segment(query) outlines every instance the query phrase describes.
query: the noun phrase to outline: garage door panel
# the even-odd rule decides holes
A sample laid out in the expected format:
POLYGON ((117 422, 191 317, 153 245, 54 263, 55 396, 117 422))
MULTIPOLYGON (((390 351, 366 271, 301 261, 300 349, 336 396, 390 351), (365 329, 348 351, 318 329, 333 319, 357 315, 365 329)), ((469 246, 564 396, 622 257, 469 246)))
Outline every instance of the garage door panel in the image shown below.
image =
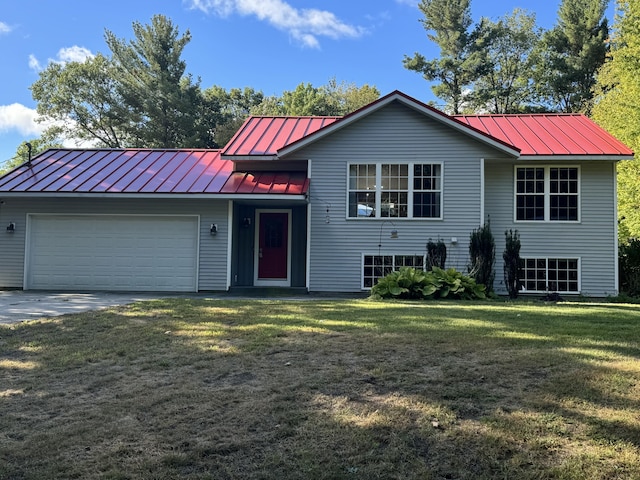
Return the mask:
POLYGON ((161 291, 195 291, 197 287, 197 276, 198 222, 197 217, 159 216, 46 216, 32 215, 31 219, 27 271, 27 288, 38 289, 134 290, 161 291))

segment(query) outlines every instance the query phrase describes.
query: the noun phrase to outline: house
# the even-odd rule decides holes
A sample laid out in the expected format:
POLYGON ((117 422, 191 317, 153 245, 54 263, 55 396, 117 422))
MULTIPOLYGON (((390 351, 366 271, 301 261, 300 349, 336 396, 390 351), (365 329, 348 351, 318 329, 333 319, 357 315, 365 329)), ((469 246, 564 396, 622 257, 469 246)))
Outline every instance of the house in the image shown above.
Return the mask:
POLYGON ((404 265, 424 266, 427 241, 441 240, 447 245, 447 266, 466 272, 470 232, 490 219, 496 242, 496 291, 507 292, 501 277, 505 230, 518 229, 521 239, 526 292, 557 292, 603 296, 617 293, 616 163, 634 156, 630 150, 583 115, 499 115, 449 116, 400 92, 396 91, 345 117, 250 117, 223 150, 97 149, 52 149, 0 178, 0 286, 26 289, 172 291, 211 291, 256 286, 298 287, 309 291, 358 292, 369 289, 384 273, 404 265))

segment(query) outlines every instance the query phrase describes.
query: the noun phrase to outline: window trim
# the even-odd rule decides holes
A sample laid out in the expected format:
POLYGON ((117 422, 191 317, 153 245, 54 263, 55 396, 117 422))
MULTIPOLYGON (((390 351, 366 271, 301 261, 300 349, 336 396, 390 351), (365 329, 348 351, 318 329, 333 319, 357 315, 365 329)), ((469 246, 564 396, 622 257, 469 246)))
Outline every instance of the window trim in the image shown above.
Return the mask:
POLYGON ((553 224, 577 224, 581 223, 581 213, 582 199, 581 188, 582 182, 580 165, 565 165, 567 164, 555 165, 518 164, 514 165, 513 176, 513 219, 514 223, 525 223, 538 224, 542 223, 553 224), (517 220, 518 196, 517 188, 518 186, 518 169, 523 169, 526 168, 544 168, 544 220, 517 220), (577 194, 569 194, 577 197, 577 220, 551 220, 551 179, 550 170, 553 168, 561 169, 566 168, 575 168, 577 171, 577 194))
MULTIPOLYGON (((371 220, 378 221, 383 220, 394 221, 420 220, 431 221, 440 221, 444 219, 444 181, 445 171, 444 162, 440 161, 428 161, 423 161, 396 162, 382 161, 377 161, 369 162, 365 161, 353 162, 348 162, 346 168, 346 200, 345 219, 351 221, 364 221, 371 220), (408 165, 408 189, 406 190, 408 198, 407 213, 407 217, 386 217, 381 215, 382 205, 381 206, 382 190, 377 186, 381 184, 382 174, 382 165, 408 165), (376 215, 372 217, 349 216, 349 196, 352 191, 350 188, 350 170, 353 165, 375 165, 376 171, 376 180, 375 197, 376 215), (414 190, 413 186, 415 165, 438 165, 440 168, 440 190, 414 190), (418 217, 414 216, 414 208, 413 197, 414 193, 427 193, 430 192, 440 193, 440 215, 437 217, 418 217)), ((359 191, 355 188, 354 192, 359 191)))
MULTIPOLYGON (((535 294, 556 293, 572 295, 579 295, 582 290, 582 286, 581 282, 582 276, 582 257, 556 256, 533 256, 522 256, 521 261, 526 262, 526 260, 545 260, 546 264, 545 269, 545 274, 546 276, 545 281, 547 288, 546 290, 529 290, 525 289, 521 290, 521 293, 526 294, 535 294), (573 290, 561 291, 548 289, 549 278, 548 280, 549 264, 549 260, 557 260, 555 261, 564 260, 568 261, 575 260, 577 263, 577 284, 578 290, 574 291, 573 290)), ((524 289, 524 282, 526 279, 520 279, 524 289)), ((524 277, 524 268, 522 271, 524 277)))
POLYGON ((388 253, 379 253, 363 252, 361 255, 360 269, 361 285, 361 290, 369 291, 372 287, 365 286, 365 277, 364 273, 365 265, 365 258, 370 256, 373 257, 385 257, 389 256, 393 257, 392 271, 396 271, 399 267, 397 269, 395 263, 396 257, 421 257, 423 264, 423 270, 426 271, 426 254, 406 253, 400 253, 396 252, 388 253))

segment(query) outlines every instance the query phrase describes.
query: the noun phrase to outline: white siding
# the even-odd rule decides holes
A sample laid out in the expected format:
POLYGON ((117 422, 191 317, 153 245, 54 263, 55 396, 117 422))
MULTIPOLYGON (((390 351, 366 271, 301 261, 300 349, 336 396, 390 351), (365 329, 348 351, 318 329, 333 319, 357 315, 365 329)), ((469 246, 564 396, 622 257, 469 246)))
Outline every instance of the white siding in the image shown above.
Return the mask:
POLYGON ((310 192, 311 214, 310 291, 361 291, 362 254, 390 254, 425 255, 427 241, 441 239, 448 245, 448 265, 464 272, 468 261, 468 243, 471 230, 479 226, 481 213, 481 159, 494 151, 406 107, 394 103, 338 132, 296 154, 296 158, 310 158, 312 163, 312 171, 310 192), (411 162, 443 162, 443 220, 422 220, 392 219, 394 227, 388 219, 347 219, 347 163, 407 163, 411 162), (398 239, 388 238, 392 229, 398 230, 398 239), (458 241, 455 245, 451 241, 454 236, 458 241), (330 222, 326 224, 327 208, 330 222))
POLYGON ((228 201, 176 199, 117 199, 101 198, 97 199, 79 198, 39 198, 12 197, 7 195, 2 198, 3 204, 0 204, 0 287, 22 288, 24 283, 23 278, 24 273, 26 220, 27 214, 50 214, 54 213, 75 214, 160 215, 198 215, 200 219, 200 232, 199 273, 198 284, 200 290, 225 290, 227 285, 228 201), (10 222, 15 222, 17 228, 14 233, 6 233, 6 227, 10 222), (211 237, 209 230, 212 223, 218 224, 218 234, 211 237))
MULTIPOLYGON (((521 256, 540 258, 579 258, 581 266, 581 293, 588 296, 604 296, 617 294, 615 273, 616 269, 617 249, 614 189, 614 164, 610 162, 587 161, 575 164, 580 166, 581 189, 580 206, 581 223, 535 222, 514 222, 514 162, 502 161, 486 161, 486 213, 491 217, 491 226, 496 242, 496 280, 494 286, 499 293, 507 293, 504 286, 502 253, 505 245, 504 232, 509 229, 518 230, 521 238, 521 256)), ((542 167, 548 164, 539 162, 542 167)))

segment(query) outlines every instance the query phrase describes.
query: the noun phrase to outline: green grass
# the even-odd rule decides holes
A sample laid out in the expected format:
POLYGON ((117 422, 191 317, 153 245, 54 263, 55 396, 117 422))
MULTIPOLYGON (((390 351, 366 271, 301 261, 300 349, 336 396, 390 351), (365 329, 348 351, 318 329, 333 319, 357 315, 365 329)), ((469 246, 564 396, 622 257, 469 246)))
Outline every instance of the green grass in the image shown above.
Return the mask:
POLYGON ((430 302, 383 303, 364 300, 242 301, 172 299, 138 303, 126 307, 0 327, 0 479, 96 478, 101 479, 558 479, 640 479, 640 306, 621 304, 464 303, 430 302))

